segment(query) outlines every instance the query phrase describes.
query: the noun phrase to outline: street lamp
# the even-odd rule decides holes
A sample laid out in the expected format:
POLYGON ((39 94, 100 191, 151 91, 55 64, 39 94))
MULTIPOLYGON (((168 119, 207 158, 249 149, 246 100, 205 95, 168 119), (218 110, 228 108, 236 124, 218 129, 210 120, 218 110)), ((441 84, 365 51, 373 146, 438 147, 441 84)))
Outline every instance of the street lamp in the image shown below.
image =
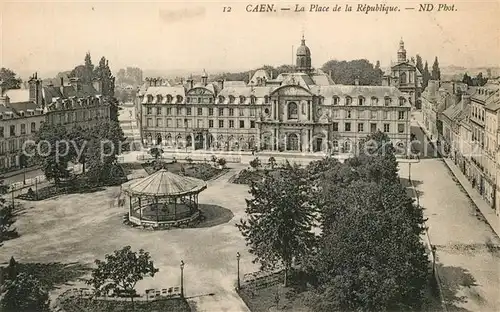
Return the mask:
POLYGON ((433 257, 433 263, 432 268, 433 276, 435 276, 435 271, 436 255, 436 246, 434 245, 431 246, 431 250, 433 257))
POLYGON ((181 293, 181 297, 184 298, 184 288, 183 275, 184 265, 185 265, 183 260, 182 259, 180 263, 181 275, 181 284, 180 289, 181 293))
POLYGON ((240 290, 241 287, 240 282, 240 257, 241 257, 239 252, 236 253, 237 265, 237 290, 240 290))

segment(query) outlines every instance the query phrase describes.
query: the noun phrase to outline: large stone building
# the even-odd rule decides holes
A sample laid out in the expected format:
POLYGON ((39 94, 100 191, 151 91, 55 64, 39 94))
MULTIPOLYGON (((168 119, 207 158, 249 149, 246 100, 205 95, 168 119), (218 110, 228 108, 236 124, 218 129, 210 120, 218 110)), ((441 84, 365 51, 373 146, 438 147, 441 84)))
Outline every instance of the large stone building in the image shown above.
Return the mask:
POLYGON ((387 86, 396 86, 400 91, 405 93, 409 96, 410 104, 417 108, 421 108, 420 95, 422 91, 422 74, 416 66, 416 64, 413 58, 407 59, 406 49, 405 49, 403 40, 401 38, 399 49, 397 53, 397 61, 391 65, 390 69, 383 77, 382 85, 387 86))
POLYGON ((70 128, 77 125, 86 128, 96 123, 100 120, 108 120, 110 116, 110 106, 101 95, 101 85, 98 80, 92 85, 83 83, 76 78, 71 78, 68 84, 61 79, 59 86, 49 85, 43 86, 41 81, 35 73, 28 81, 28 89, 15 89, 0 92, 0 168, 6 170, 20 166, 20 159, 23 143, 34 135, 43 123, 60 124, 70 128))
POLYGON ((402 92, 393 86, 335 85, 328 75, 311 67, 311 53, 303 38, 296 55, 297 72, 282 74, 274 78, 263 70, 255 72, 249 83, 226 81, 209 82, 207 73, 203 72, 200 82, 196 83, 191 79, 182 84, 172 86, 167 84, 152 83, 139 95, 142 138, 147 145, 159 144, 167 147, 193 149, 243 150, 255 149, 279 151, 329 151, 350 152, 356 144, 370 133, 379 130, 385 132, 398 146, 407 146, 410 135, 410 94, 402 92))

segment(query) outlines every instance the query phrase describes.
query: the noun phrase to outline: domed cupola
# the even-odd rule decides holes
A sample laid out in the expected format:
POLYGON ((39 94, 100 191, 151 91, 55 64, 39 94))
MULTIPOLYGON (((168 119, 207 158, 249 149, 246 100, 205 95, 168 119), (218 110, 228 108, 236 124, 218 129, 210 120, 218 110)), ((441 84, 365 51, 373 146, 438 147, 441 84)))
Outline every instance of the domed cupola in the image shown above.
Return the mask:
POLYGON ((300 72, 304 72, 306 73, 311 71, 311 55, 310 50, 306 45, 304 36, 302 36, 301 44, 298 48, 296 54, 296 62, 297 70, 300 72))

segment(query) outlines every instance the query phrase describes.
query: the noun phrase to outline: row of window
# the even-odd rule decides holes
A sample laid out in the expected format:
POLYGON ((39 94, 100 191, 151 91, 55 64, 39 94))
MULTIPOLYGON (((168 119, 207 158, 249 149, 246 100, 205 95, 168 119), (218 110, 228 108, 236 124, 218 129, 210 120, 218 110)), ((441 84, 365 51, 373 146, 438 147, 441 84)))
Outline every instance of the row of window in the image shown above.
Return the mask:
MULTIPOLYGON (((192 121, 187 119, 183 120, 178 118, 176 121, 176 128, 192 128, 192 121)), ((148 127, 152 127, 154 126, 159 127, 163 127, 163 119, 156 119, 155 125, 153 125, 153 118, 148 118, 146 122, 148 127)), ((196 126, 199 128, 205 128, 205 123, 203 119, 198 119, 196 126)), ((208 128, 215 128, 215 123, 213 119, 208 119, 208 128)), ((173 119, 167 119, 166 126, 168 128, 173 128, 173 119)), ((231 119, 232 120, 228 120, 228 128, 235 128, 235 120, 231 119)), ((218 128, 225 128, 225 120, 221 119, 218 122, 218 128)), ((245 120, 239 120, 238 124, 239 128, 245 128, 245 120)), ((255 121, 250 119, 249 125, 251 130, 255 128, 255 121)))
MULTIPOLYGON (((292 102, 288 106, 288 119, 298 119, 298 109, 297 104, 292 102)), ((345 114, 345 118, 356 118, 356 111, 347 110, 345 114)), ((406 117, 405 111, 398 111, 398 119, 403 121, 406 117)), ((185 109, 186 116, 193 116, 193 109, 187 106, 185 109)), ((204 109, 200 107, 195 110, 198 116, 204 116, 204 109)), ((224 116, 225 108, 217 108, 218 116, 224 116)), ((235 116, 235 108, 228 108, 228 116, 235 116)), ((256 116, 256 109, 252 107, 249 111, 249 116, 256 116)), ((183 115, 184 109, 185 108, 179 107, 176 110, 177 115, 183 115)), ((214 116, 215 108, 208 108, 208 116, 214 116)), ((371 119, 376 119, 378 115, 378 111, 371 111, 371 119)), ((238 109, 238 116, 245 116, 245 109, 238 109)), ((171 117, 172 113, 172 108, 168 107, 166 110, 166 115, 171 117)), ((162 108, 157 106, 156 111, 156 115, 162 115, 162 108)), ((153 108, 148 106, 146 113, 150 116, 153 112, 153 108)), ((367 118, 364 111, 359 111, 359 118, 367 118)), ((389 112, 385 111, 383 113, 383 119, 388 119, 389 116, 389 112)), ((333 115, 334 118, 338 118, 338 111, 334 110, 333 115)))
MULTIPOLYGON (((176 128, 192 128, 192 120, 185 119, 185 120, 180 119, 176 119, 176 128)), ((155 125, 153 125, 153 119, 149 118, 147 120, 147 127, 152 127, 154 126, 159 127, 163 127, 163 119, 156 119, 155 125)), ((205 124, 204 120, 198 119, 197 122, 197 128, 205 128, 205 124)), ((166 119, 166 127, 169 128, 173 127, 173 119, 166 119)), ((218 128, 225 128, 225 120, 218 120, 218 128)), ((228 128, 235 128, 235 120, 228 120, 228 128)), ((213 118, 208 121, 208 128, 214 128, 215 124, 213 118)), ((239 120, 239 128, 245 128, 245 120, 239 120)), ((255 121, 251 120, 249 123, 249 128, 255 128, 255 121)))
POLYGON ((479 109, 477 106, 473 106, 472 109, 472 116, 484 122, 485 112, 483 109, 479 109))
MULTIPOLYGON (((346 96, 344 99, 344 103, 346 106, 351 105, 366 105, 367 101, 365 97, 361 96, 357 97, 346 96)), ((186 97, 186 103, 200 103, 198 104, 206 103, 211 104, 214 102, 212 97, 186 97)), ((257 99, 258 98, 252 95, 248 99, 244 96, 238 96, 238 104, 255 104, 257 99)), ((151 104, 156 103, 163 103, 163 95, 156 95, 156 101, 154 95, 147 95, 147 103, 151 104)), ((342 99, 338 96, 332 96, 332 105, 340 105, 342 99)), ((370 103, 373 107, 379 105, 379 99, 376 97, 370 97, 370 103)), ((392 98, 386 96, 384 99, 384 105, 389 107, 392 103, 392 98)), ((236 104, 236 96, 230 95, 228 98, 228 104, 236 104)), ((170 104, 174 103, 172 95, 167 95, 165 98, 165 103, 170 104)), ((219 104, 226 103, 226 98, 220 94, 217 98, 219 104)), ((401 106, 405 105, 407 100, 403 97, 399 97, 399 105, 401 106)), ((176 95, 176 103, 182 103, 184 98, 180 95, 176 95)), ((266 95, 264 98, 264 103, 269 104, 270 100, 270 96, 266 95)), ((318 97, 318 104, 322 105, 324 101, 324 97, 318 97)), ((275 99, 273 103, 277 103, 275 99)))
POLYGON ((21 139, 17 140, 18 139, 14 139, 12 140, 4 141, 0 142, 0 155, 3 155, 7 153, 17 153, 20 148, 22 148, 23 145, 26 140, 25 139, 21 139))
MULTIPOLYGON (((9 136, 12 137, 17 135, 16 132, 16 125, 10 125, 8 129, 9 129, 9 136)), ((20 135, 23 135, 27 134, 26 124, 20 124, 20 135)), ((36 132, 36 123, 34 122, 33 121, 30 125, 30 133, 32 133, 36 132)), ((0 126, 0 138, 4 138, 5 136, 5 128, 2 126, 0 126)))
MULTIPOLYGON (((350 132, 354 130, 352 126, 351 122, 345 122, 343 131, 346 132, 350 132)), ((405 124, 401 123, 397 125, 397 132, 400 133, 405 133, 405 128, 406 128, 405 124)), ((365 123, 357 123, 357 132, 364 132, 366 131, 365 127, 365 123)), ((370 123, 370 132, 376 132, 379 130, 378 125, 377 123, 370 123)), ((391 132, 391 128, 389 123, 384 123, 383 126, 383 132, 387 132, 385 133, 391 132)), ((339 123, 335 121, 332 125, 332 130, 336 132, 340 131, 339 130, 339 123)))

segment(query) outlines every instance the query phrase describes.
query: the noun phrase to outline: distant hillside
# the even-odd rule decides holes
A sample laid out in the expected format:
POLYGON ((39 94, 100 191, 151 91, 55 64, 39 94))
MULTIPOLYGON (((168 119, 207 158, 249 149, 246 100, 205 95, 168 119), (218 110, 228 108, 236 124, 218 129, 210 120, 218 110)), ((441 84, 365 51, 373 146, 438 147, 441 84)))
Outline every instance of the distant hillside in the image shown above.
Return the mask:
POLYGON ((441 74, 442 80, 461 80, 466 72, 470 76, 475 76, 481 72, 484 75, 482 76, 487 78, 488 70, 491 70, 491 77, 500 77, 500 67, 480 67, 468 68, 457 66, 451 65, 453 66, 445 66, 441 68, 441 74))

